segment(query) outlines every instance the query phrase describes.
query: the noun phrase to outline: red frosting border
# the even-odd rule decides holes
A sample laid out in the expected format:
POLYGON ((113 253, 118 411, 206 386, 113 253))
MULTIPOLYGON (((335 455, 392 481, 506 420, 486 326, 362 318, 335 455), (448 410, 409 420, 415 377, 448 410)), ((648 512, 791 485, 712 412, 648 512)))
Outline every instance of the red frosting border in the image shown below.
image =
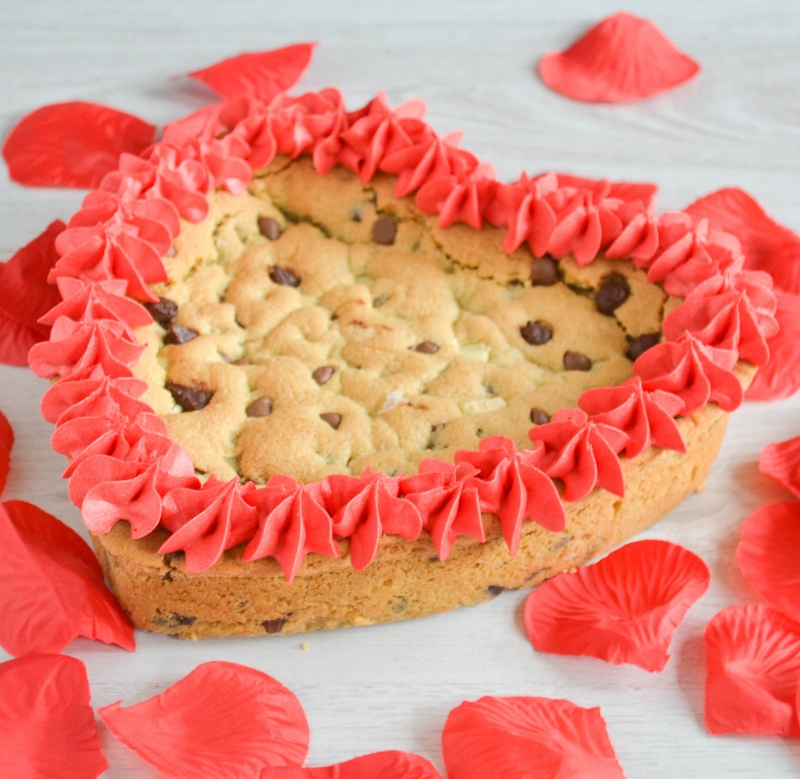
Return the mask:
POLYGON ((53 325, 49 341, 32 347, 28 362, 37 375, 60 379, 43 397, 44 414, 52 420, 68 395, 71 405, 84 401, 88 419, 63 412, 55 418, 57 438, 69 437, 71 456, 102 455, 104 468, 75 468, 69 491, 93 532, 108 532, 129 508, 137 515, 160 510, 161 523, 173 533, 161 551, 185 551, 192 570, 206 570, 232 547, 248 541, 248 559, 273 555, 290 581, 309 551, 337 556, 336 539, 351 538, 354 566, 361 570, 372 561, 384 531, 412 540, 427 528, 442 560, 458 534, 482 540, 481 512, 499 514, 511 553, 515 553, 528 507, 544 497, 547 507, 532 518, 551 531, 563 529, 564 508, 554 505, 555 477, 567 485, 565 500, 579 500, 598 486, 624 492, 618 452, 637 453, 655 443, 682 451, 683 442, 669 421, 724 396, 726 411, 740 405, 741 393, 730 392, 738 357, 763 360, 774 328, 772 281, 766 274, 745 274, 739 240, 682 211, 655 216, 653 185, 614 183, 549 173, 506 184, 496 180, 493 168, 459 147, 455 133, 440 138, 422 118, 426 106, 416 99, 391 109, 383 92, 358 111, 348 112, 337 89, 295 96, 280 93, 268 103, 242 96, 207 108, 165 127, 164 138, 137 156, 122 153, 118 169, 106 175, 57 241, 58 260, 48 280, 58 284, 65 301, 44 318, 53 325), (161 258, 179 229, 178 216, 198 223, 208 213, 206 194, 218 187, 237 194, 247 188, 254 168, 266 165, 277 155, 310 154, 321 176, 339 164, 367 181, 379 171, 398 175, 399 194, 414 194, 422 212, 438 215, 441 227, 460 221, 480 230, 484 221, 507 228, 504 247, 508 252, 526 242, 535 257, 573 255, 584 265, 605 251, 607 258, 630 260, 673 294, 688 294, 691 314, 670 316, 681 326, 666 334, 660 371, 649 351, 635 362, 636 386, 595 389, 573 409, 530 431, 535 448, 519 453, 511 440, 498 437, 476 451, 457 453, 455 465, 426 459, 415 477, 333 476, 313 485, 295 486, 276 476, 265 487, 211 479, 201 488, 173 448, 165 446, 159 427, 136 399, 144 389, 131 372, 141 352, 132 328, 141 325, 143 309, 134 302, 156 299, 148 284, 167 279, 161 258), (80 418, 103 438, 102 445, 66 434, 80 418), (133 451, 130 441, 131 426, 144 431, 133 451))

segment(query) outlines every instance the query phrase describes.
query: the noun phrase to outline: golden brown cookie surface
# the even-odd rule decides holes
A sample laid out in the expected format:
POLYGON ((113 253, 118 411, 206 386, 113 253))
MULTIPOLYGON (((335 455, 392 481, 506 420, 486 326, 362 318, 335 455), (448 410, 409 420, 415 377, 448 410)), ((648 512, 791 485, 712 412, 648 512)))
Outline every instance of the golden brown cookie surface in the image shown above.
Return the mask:
POLYGON ((136 369, 152 386, 144 398, 166 419, 170 435, 189 453, 198 471, 225 479, 238 475, 261 484, 278 472, 312 483, 334 473, 360 474, 367 466, 393 474, 415 472, 422 458, 451 459, 458 449, 474 449, 485 435, 507 434, 521 447, 531 446, 526 431, 562 407, 575 405, 580 394, 591 387, 616 385, 632 375, 628 338, 659 331, 666 295, 631 264, 598 260, 582 269, 570 258, 541 268, 526 250, 503 254, 501 231, 487 227, 482 233, 457 225, 442 231, 409 200, 392 195, 392 179, 378 177, 367 186, 341 168, 319 177, 308 159, 274 165, 255 180, 250 193, 236 198, 219 192, 211 196, 210 216, 200 225, 185 224, 167 264, 171 282, 156 289, 179 307, 173 322, 141 329, 138 336, 150 346, 136 369))

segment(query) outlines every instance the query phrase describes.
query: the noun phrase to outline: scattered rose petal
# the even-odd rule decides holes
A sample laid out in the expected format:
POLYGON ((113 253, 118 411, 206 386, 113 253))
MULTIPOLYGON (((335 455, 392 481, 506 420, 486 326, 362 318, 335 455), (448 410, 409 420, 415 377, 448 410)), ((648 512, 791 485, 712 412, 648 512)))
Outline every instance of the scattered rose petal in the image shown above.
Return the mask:
POLYGON ((800 295, 774 289, 778 307, 775 315, 780 328, 777 334, 767 340, 770 358, 767 364, 759 369, 745 394, 747 400, 776 400, 792 396, 800 387, 800 320, 800 295))
POLYGON ((50 325, 37 321, 61 301, 61 295, 58 289, 47 281, 48 274, 59 258, 55 246, 57 237, 65 230, 66 226, 62 220, 55 220, 39 235, 16 252, 7 262, 0 266, 0 285, 3 291, 0 307, 11 317, 29 327, 39 336, 39 340, 47 339, 50 332, 50 325))
POLYGON ((0 364, 21 367, 28 365, 27 356, 31 348, 42 340, 33 331, 8 315, 0 307, 0 364))
POLYGON ((316 43, 301 43, 263 52, 242 54, 222 61, 208 67, 191 72, 187 75, 204 83, 226 100, 242 96, 253 97, 268 103, 278 94, 287 90, 297 82, 309 64, 316 43))
POLYGON ((29 349, 36 343, 49 338, 50 326, 37 322, 47 311, 60 302, 61 297, 56 287, 47 283, 48 274, 58 258, 55 248, 55 238, 67 227, 62 221, 56 220, 39 236, 20 249, 5 263, 0 266, 0 287, 3 291, 0 301, 0 363, 25 367, 29 349))
POLYGON ((673 88, 695 76, 701 69, 696 62, 681 52, 649 21, 620 11, 603 20, 563 52, 553 52, 544 56, 539 64, 539 74, 546 85, 565 96, 581 101, 616 103, 636 101, 673 88))
POLYGON ((8 166, 10 178, 18 183, 30 186, 54 186, 84 188, 97 188, 106 173, 116 170, 120 155, 125 152, 137 155, 153 142, 156 128, 142 119, 106 106, 78 101, 72 101, 42 107, 23 117, 7 137, 1 150, 8 166))
POLYGON ((0 775, 17 779, 45 777, 52 779, 95 779, 109 767, 100 749, 93 712, 89 703, 90 693, 86 670, 82 662, 73 657, 57 655, 38 655, 8 661, 0 664, 0 767, 0 775))
POLYGON ((257 776, 265 766, 301 766, 307 754, 310 734, 305 715, 298 699, 286 688, 274 679, 258 670, 229 662, 213 661, 201 665, 161 694, 133 706, 121 708, 119 701, 98 710, 99 715, 116 737, 154 767, 167 779, 238 779, 245 776, 257 776))
POLYGON ((759 459, 759 469, 763 474, 772 478, 792 492, 796 497, 800 498, 800 436, 782 442, 768 445, 763 449, 759 459))
POLYGON ((710 576, 707 566, 697 555, 675 544, 658 540, 644 540, 627 544, 593 565, 579 569, 575 574, 563 574, 540 585, 528 598, 525 609, 525 622, 529 638, 536 650, 558 654, 592 656, 615 664, 630 663, 649 671, 662 671, 669 658, 668 648, 676 629, 689 609, 709 586, 710 576))
POLYGON ((713 734, 735 732, 748 734, 798 736, 800 732, 795 704, 800 676, 800 626, 773 608, 757 604, 738 604, 720 611, 708 624, 705 633, 707 671, 705 713, 705 727, 713 734))
POLYGON ((10 467, 10 455, 14 440, 14 435, 10 423, 0 410, 0 496, 5 487, 10 467))
POLYGON ((0 562, 0 643, 6 651, 18 656, 36 653, 61 652, 77 635, 116 644, 131 651, 135 649, 133 628, 104 582, 102 570, 87 544, 70 528, 56 518, 33 505, 22 501, 0 502, 0 548, 3 552, 0 562))
POLYGON ((442 779, 441 775, 428 760, 416 754, 393 750, 368 754, 334 765, 322 767, 289 767, 279 768, 269 767, 262 770, 259 779, 442 779))
POLYGON ((707 218, 712 227, 731 233, 739 239, 745 258, 745 268, 766 271, 771 275, 777 287, 787 292, 800 293, 800 237, 796 233, 772 219, 752 196, 739 188, 723 188, 693 202, 686 210, 696 221, 707 218))
POLYGON ((743 575, 754 590, 771 604, 795 621, 800 622, 800 503, 775 503, 764 506, 749 515, 743 523, 741 539, 736 551, 736 558, 743 575))
POLYGON ((485 779, 490 776, 506 779, 577 779, 585 777, 596 779, 622 779, 623 774, 607 734, 605 723, 598 708, 584 709, 568 701, 535 697, 484 697, 476 701, 463 703, 450 712, 442 734, 443 756, 449 779, 485 779))

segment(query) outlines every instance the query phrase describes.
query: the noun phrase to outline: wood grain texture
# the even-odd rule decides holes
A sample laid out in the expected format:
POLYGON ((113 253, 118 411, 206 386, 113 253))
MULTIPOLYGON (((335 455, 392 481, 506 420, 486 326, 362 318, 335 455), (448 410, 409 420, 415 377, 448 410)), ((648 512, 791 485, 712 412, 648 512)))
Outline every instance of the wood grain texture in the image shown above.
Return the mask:
MULTIPOLYGON (((587 0, 470 2, 407 0, 399 6, 372 2, 208 2, 116 4, 95 0, 41 1, 4 8, 0 36, 0 128, 4 136, 22 115, 48 102, 81 99, 109 104, 161 124, 212 101, 207 89, 171 77, 238 53, 314 39, 321 43, 301 86, 310 89, 337 84, 354 107, 384 88, 392 105, 415 96, 427 100, 430 120, 440 132, 465 129, 464 146, 496 165, 503 179, 552 168, 592 176, 659 182, 661 210, 678 208, 723 185, 739 185, 755 195, 772 215, 800 231, 800 6, 785 0, 633 1, 625 9, 654 20, 676 44, 703 64, 701 76, 681 89, 626 107, 574 103, 547 90, 533 74, 539 56, 564 46, 618 5, 587 0)), ((701 555, 712 569, 712 586, 676 632, 672 659, 661 675, 587 659, 537 655, 528 644, 521 619, 525 593, 506 592, 488 604, 410 622, 308 635, 186 643, 140 633, 135 655, 79 639, 66 651, 86 662, 96 707, 118 700, 130 704, 154 695, 204 661, 218 659, 248 664, 270 673, 299 695, 312 725, 311 765, 326 764, 378 749, 400 748, 425 755, 443 770, 439 736, 448 711, 463 700, 489 694, 564 697, 584 706, 600 706, 628 779, 685 776, 788 777, 800 774, 800 746, 774 738, 714 738, 703 730, 704 624, 725 605, 758 599, 743 580, 733 559, 742 521, 756 507, 789 495, 757 472, 756 459, 764 444, 800 434, 800 397, 772 404, 748 404, 733 415, 725 444, 704 493, 693 497, 644 535, 681 543, 701 555)), ((84 532, 59 476, 65 463, 48 448, 52 428, 41 419, 37 406, 47 383, 24 370, 0 367, 0 406, 18 434, 6 497, 32 501, 84 532)), ((0 180, 0 261, 58 217, 66 218, 78 208, 83 192, 20 188, 0 180)), ((101 742, 111 765, 106 777, 144 779, 157 774, 100 727, 101 742)))

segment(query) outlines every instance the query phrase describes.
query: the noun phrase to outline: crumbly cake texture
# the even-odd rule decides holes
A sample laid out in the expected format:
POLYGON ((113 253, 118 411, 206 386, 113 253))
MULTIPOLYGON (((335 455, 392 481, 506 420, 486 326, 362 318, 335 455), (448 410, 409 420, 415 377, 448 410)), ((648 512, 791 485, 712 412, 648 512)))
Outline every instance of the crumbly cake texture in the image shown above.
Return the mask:
POLYGON ((506 588, 528 586, 585 562, 655 521, 701 486, 720 446, 726 414, 742 402, 742 387, 770 355, 765 341, 778 328, 769 276, 746 271, 739 241, 684 212, 655 214, 653 185, 604 182, 551 173, 502 185, 489 167, 423 122, 419 100, 390 109, 383 94, 351 114, 335 89, 296 97, 280 94, 270 103, 239 97, 174 123, 140 157, 124 154, 54 242, 59 258, 48 277, 64 299, 41 320, 52 325, 50 340, 30 349, 30 367, 40 376, 59 379, 43 397, 42 412, 56 427, 52 447, 71 459, 65 474, 115 594, 140 627, 186 636, 282 633, 411 618, 483 600, 506 588))
POLYGON ((582 268, 571 258, 561 259, 555 284, 532 281, 533 256, 525 248, 508 255, 502 251, 502 230, 488 226, 481 233, 462 225, 443 230, 416 208, 412 198, 395 197, 393 177, 378 176, 367 185, 341 167, 320 178, 308 157, 292 162, 281 158, 254 179, 250 195, 212 194, 210 214, 201 224, 185 224, 166 263, 171 281, 154 289, 179 307, 170 329, 186 328, 186 343, 169 343, 169 330, 156 323, 136 332, 149 347, 134 370, 151 388, 141 398, 166 420, 170 436, 189 454, 198 472, 226 480, 236 476, 261 484, 283 472, 307 484, 337 473, 359 475, 367 468, 392 475, 416 473, 420 460, 431 457, 452 461, 456 451, 475 449, 486 435, 506 435, 521 449, 532 447, 528 434, 533 418, 546 420, 562 407, 574 407, 585 389, 616 385, 633 376, 628 339, 659 333, 667 295, 632 264, 599 260, 582 268), (627 286, 627 299, 611 313, 599 312, 596 292, 612 278, 627 286), (212 394, 204 408, 184 412, 167 388, 176 384, 212 394), (588 364, 568 370, 569 354, 583 356, 588 364), (266 220, 278 236, 271 239, 259 231, 259 220, 266 220), (378 243, 373 236, 385 224, 391 232, 378 243), (532 321, 540 328, 532 337, 527 328, 532 321))

